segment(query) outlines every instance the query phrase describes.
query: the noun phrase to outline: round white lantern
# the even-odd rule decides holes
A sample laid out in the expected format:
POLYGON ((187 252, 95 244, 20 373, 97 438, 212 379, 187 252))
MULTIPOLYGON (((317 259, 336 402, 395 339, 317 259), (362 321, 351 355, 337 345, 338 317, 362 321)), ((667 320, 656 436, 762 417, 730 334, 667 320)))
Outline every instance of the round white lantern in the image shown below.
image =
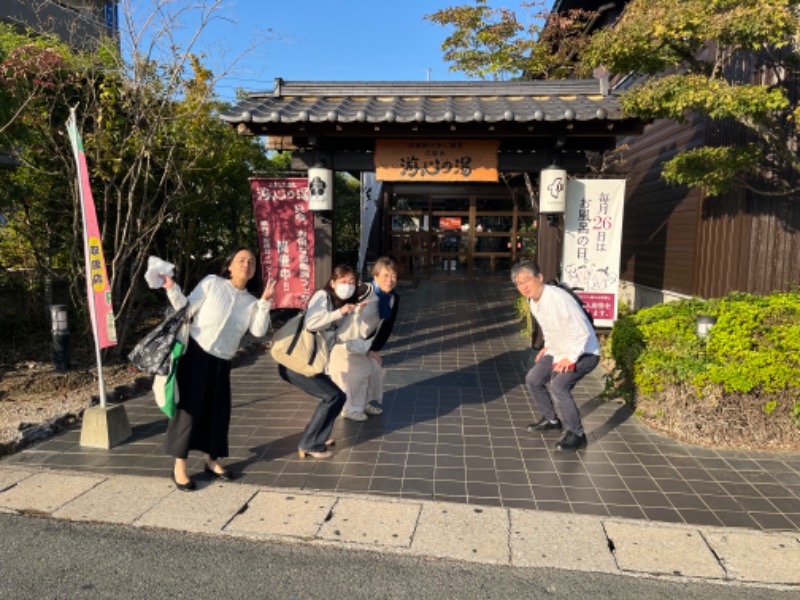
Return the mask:
POLYGON ((565 213, 566 209, 566 194, 567 172, 559 167, 553 166, 543 169, 540 173, 540 192, 539 197, 540 213, 544 214, 561 213, 565 213))
POLYGON ((333 171, 323 167, 313 167, 308 169, 309 209, 313 211, 324 211, 333 209, 333 194, 334 184, 333 171))

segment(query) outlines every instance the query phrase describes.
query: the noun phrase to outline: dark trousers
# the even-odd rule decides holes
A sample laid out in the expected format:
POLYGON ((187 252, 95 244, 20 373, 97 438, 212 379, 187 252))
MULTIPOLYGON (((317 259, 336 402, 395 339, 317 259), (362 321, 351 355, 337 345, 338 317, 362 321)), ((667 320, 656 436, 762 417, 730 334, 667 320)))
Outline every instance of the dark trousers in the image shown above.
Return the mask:
POLYGON ((341 411, 346 399, 346 394, 334 384, 330 377, 324 374, 308 377, 288 369, 282 365, 279 365, 279 374, 284 380, 316 398, 320 401, 298 444, 298 448, 306 451, 317 452, 322 452, 326 450, 325 442, 329 439, 335 420, 341 411))
POLYGON ((566 429, 578 435, 584 435, 580 414, 571 392, 577 382, 594 369, 599 361, 599 356, 591 354, 584 354, 579 357, 574 370, 563 373, 554 373, 553 368, 553 356, 544 354, 527 374, 526 381, 535 402, 542 416, 552 421, 557 418, 553 400, 557 405, 566 429), (550 383, 550 392, 545 386, 550 383))

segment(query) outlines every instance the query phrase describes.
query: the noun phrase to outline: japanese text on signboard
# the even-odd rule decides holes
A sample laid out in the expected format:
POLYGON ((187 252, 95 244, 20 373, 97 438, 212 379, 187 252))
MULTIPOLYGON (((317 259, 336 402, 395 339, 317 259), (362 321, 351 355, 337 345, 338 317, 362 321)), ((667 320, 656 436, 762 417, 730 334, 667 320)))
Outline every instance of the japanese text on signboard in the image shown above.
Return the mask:
POLYGON ((388 140, 377 140, 376 145, 375 162, 377 179, 387 181, 497 181, 497 153, 500 144, 496 141, 414 140, 410 141, 388 140))
POLYGON ((618 283, 625 184, 625 180, 571 180, 568 185, 567 210, 565 217, 564 264, 563 280, 577 291, 594 317, 597 325, 610 326, 616 318, 617 310, 618 283))
POLYGON ((305 308, 313 292, 314 272, 314 239, 313 216, 308 207, 308 183, 306 178, 254 178, 250 179, 264 281, 272 279, 277 281, 273 308, 305 308))

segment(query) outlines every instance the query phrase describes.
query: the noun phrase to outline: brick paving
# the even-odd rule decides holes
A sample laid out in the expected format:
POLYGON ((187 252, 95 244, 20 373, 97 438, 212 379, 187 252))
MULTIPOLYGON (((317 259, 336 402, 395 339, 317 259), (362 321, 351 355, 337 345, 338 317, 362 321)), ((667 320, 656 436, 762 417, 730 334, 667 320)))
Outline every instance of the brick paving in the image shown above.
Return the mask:
MULTIPOLYGON (((737 527, 761 530, 800 531, 800 453, 719 450, 685 445, 653 432, 639 422, 625 405, 597 400, 603 382, 598 369, 575 388, 589 440, 588 448, 577 453, 558 453, 554 448, 559 432, 527 433, 527 424, 537 419, 523 377, 534 359, 513 313, 514 289, 509 282, 421 282, 416 288, 404 287, 400 316, 394 335, 384 352, 387 369, 384 415, 360 423, 339 419, 335 427, 336 456, 326 461, 298 458, 296 450, 300 433, 310 417, 314 400, 278 378, 276 366, 267 354, 251 355, 233 370, 234 409, 230 435, 231 456, 225 464, 244 475, 242 482, 261 486, 378 495, 709 526, 737 527)), ((169 477, 172 461, 161 450, 167 421, 148 394, 124 403, 134 432, 133 438, 108 451, 80 447, 77 427, 5 459, 3 463, 104 473, 169 477)), ((190 469, 203 479, 200 454, 190 455, 190 469)))

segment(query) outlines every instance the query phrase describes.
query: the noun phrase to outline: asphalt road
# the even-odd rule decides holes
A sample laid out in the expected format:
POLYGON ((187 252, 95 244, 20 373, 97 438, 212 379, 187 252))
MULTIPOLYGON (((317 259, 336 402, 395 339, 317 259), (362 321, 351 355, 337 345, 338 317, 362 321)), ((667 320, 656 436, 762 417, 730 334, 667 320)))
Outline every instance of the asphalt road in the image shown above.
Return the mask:
POLYGON ((95 524, 80 523, 0 513, 0 599, 163 599, 283 599, 287 600, 388 599, 600 599, 604 598, 646 600, 710 599, 749 600, 798 598, 798 590, 790 591, 699 582, 673 581, 547 569, 526 569, 491 566, 320 547, 307 544, 281 544, 95 524))

